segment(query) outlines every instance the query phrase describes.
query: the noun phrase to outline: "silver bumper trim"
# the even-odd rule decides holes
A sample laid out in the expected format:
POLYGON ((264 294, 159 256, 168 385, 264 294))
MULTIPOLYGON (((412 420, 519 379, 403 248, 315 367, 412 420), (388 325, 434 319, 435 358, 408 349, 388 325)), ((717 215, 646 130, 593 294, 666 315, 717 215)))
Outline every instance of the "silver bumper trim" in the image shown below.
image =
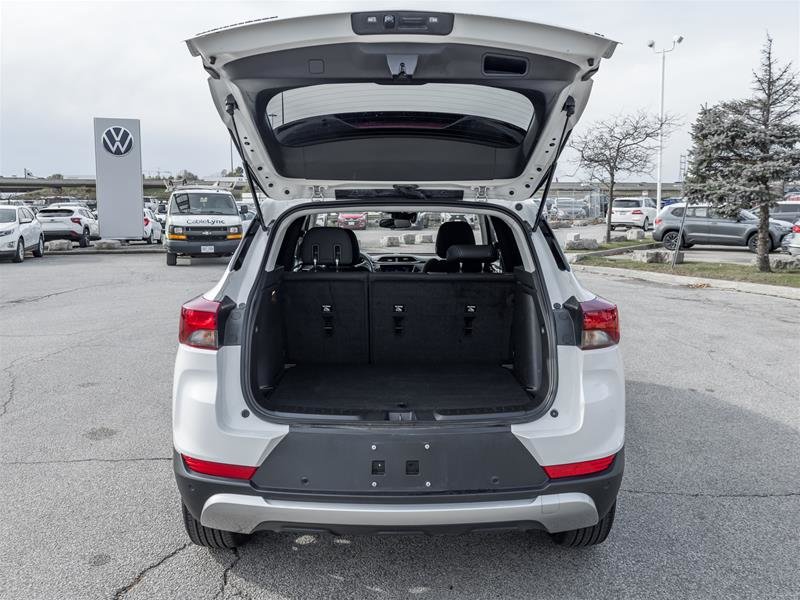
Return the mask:
POLYGON ((592 498, 582 493, 545 494, 532 499, 489 502, 409 504, 383 504, 375 503, 361 504, 267 500, 261 497, 235 494, 215 494, 207 500, 201 514, 201 523, 205 526, 232 532, 251 533, 265 522, 327 526, 367 526, 393 528, 408 528, 446 525, 485 524, 522 521, 536 522, 551 533, 591 526, 598 522, 598 514, 592 498))

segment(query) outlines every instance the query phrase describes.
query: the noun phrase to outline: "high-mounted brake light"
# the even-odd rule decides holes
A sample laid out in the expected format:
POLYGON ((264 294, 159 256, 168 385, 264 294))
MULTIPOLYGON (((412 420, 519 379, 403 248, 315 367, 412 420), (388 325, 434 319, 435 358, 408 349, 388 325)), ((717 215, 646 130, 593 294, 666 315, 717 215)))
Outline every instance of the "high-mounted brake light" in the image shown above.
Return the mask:
POLYGON ((221 303, 212 301, 200 296, 184 304, 181 309, 179 332, 179 342, 193 347, 209 349, 218 349, 218 344, 217 326, 218 322, 217 318, 221 303))
POLYGON ((209 475, 234 479, 249 480, 257 470, 257 467, 243 466, 207 461, 194 458, 181 454, 184 463, 189 470, 199 473, 209 475))
POLYGON ((569 477, 582 476, 597 473, 604 471, 610 467, 614 460, 616 455, 610 456, 592 460, 558 465, 546 466, 542 467, 548 477, 552 479, 569 477))
POLYGON ((620 338, 620 332, 617 306, 599 297, 595 297, 591 300, 580 303, 583 319, 581 349, 594 349, 607 347, 617 344, 620 338))

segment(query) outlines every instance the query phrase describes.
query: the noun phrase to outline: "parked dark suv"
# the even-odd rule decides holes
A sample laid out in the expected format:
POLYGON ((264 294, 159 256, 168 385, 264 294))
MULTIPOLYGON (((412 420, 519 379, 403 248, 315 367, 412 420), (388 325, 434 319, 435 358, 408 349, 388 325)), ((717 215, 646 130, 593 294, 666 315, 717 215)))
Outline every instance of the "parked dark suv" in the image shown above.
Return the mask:
MULTIPOLYGON (((689 207, 685 218, 682 248, 689 248, 696 244, 714 245, 747 246, 752 252, 756 252, 758 221, 758 217, 750 211, 741 210, 736 217, 725 216, 714 207, 698 205, 689 207)), ((661 241, 666 248, 672 249, 676 247, 683 214, 687 209, 685 202, 668 206, 656 218, 653 236, 654 241, 661 241)), ((791 224, 771 219, 770 224, 771 251, 780 247, 783 236, 791 232, 791 224)))

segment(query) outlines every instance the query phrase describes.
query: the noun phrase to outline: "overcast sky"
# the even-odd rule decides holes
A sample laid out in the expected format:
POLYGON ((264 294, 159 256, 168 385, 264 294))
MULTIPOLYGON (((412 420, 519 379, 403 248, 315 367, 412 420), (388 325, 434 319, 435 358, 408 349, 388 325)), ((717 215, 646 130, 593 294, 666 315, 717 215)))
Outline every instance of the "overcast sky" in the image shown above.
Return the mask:
MULTIPOLYGON (((192 58, 182 41, 200 31, 253 18, 354 10, 372 10, 386 2, 201 2, 193 1, 153 2, 17 2, 0 0, 0 175, 22 175, 24 167, 41 176, 57 172, 67 175, 94 175, 92 118, 97 116, 141 118, 143 170, 148 173, 188 169, 202 176, 230 166, 228 137, 212 105, 199 59, 192 58)), ((659 59, 645 46, 653 38, 659 47, 670 45, 674 34, 683 34, 686 40, 667 59, 666 109, 683 116, 686 125, 668 141, 664 161, 665 180, 678 180, 679 157, 689 149, 688 129, 700 104, 749 95, 752 69, 758 64, 759 51, 768 30, 775 40, 775 50, 782 61, 800 62, 800 2, 731 1, 685 2, 537 2, 533 1, 435 2, 393 1, 390 6, 443 11, 457 7, 466 12, 488 12, 596 32, 622 42, 612 59, 603 62, 580 127, 613 114, 637 109, 658 110, 659 59)), ((559 171, 560 179, 573 179, 575 168, 563 159, 559 171)))

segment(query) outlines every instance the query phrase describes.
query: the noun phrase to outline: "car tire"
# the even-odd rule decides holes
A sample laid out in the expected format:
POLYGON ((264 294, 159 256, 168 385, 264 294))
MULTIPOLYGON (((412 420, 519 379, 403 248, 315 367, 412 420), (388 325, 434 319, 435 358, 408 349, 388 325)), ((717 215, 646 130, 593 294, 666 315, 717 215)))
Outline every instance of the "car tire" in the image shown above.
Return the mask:
POLYGON ((90 243, 90 232, 88 228, 85 228, 83 231, 81 236, 79 240, 79 247, 84 248, 89 247, 90 243))
POLYGON ((168 252, 166 254, 166 262, 167 266, 175 266, 177 263, 177 254, 168 252))
POLYGON ((36 247, 33 251, 33 257, 41 257, 44 255, 45 249, 43 236, 40 236, 36 247))
POLYGON ((616 507, 616 501, 612 506, 607 514, 595 525, 588 527, 551 534, 551 537, 556 544, 567 547, 585 547, 597 545, 605 541, 613 525, 616 507))
MULTIPOLYGON (((747 245, 748 249, 751 253, 757 253, 758 249, 758 233, 756 232, 749 237, 747 241, 747 245)), ((772 252, 773 248, 773 244, 771 238, 768 241, 767 253, 772 252)))
POLYGON ((649 221, 647 217, 645 217, 642 227, 642 230, 646 232, 647 231, 649 230, 649 221))
POLYGON ((16 251, 12 260, 15 263, 22 263, 24 260, 24 242, 21 237, 18 241, 16 251))
POLYGON ((184 525, 187 533, 192 543, 201 546, 218 549, 232 549, 242 545, 250 539, 251 535, 220 530, 203 526, 200 522, 191 515, 185 505, 182 503, 182 512, 184 525))
MULTIPOLYGON (((678 241, 679 231, 668 231, 663 234, 662 241, 662 245, 665 249, 670 250, 676 250, 678 245, 678 241)), ((680 245, 682 249, 683 248, 687 248, 685 241, 680 245)))
POLYGON ((148 236, 145 241, 146 241, 146 244, 151 245, 154 243, 154 238, 152 230, 148 236))

